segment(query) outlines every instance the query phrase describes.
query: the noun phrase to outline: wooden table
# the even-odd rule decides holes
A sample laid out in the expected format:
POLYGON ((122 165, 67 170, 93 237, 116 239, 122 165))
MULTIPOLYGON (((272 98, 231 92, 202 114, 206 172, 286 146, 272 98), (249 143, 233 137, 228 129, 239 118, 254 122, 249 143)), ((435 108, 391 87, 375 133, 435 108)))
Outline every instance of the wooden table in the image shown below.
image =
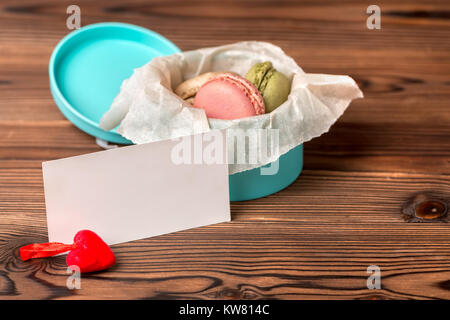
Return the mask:
POLYGON ((419 299, 450 298, 450 230, 447 218, 429 219, 427 223, 410 223, 401 211, 414 214, 414 196, 418 203, 428 201, 421 212, 429 217, 448 210, 450 195, 449 181, 450 167, 450 26, 448 1, 378 1, 382 11, 381 30, 369 30, 366 26, 368 1, 219 1, 76 1, 81 8, 82 25, 105 21, 119 21, 141 25, 163 34, 184 50, 248 40, 265 40, 280 46, 308 73, 349 74, 356 80, 366 97, 355 101, 328 133, 305 144, 305 161, 303 174, 287 189, 263 199, 232 204, 232 222, 214 225, 114 246, 119 263, 107 272, 83 276, 80 291, 66 288, 67 275, 64 257, 38 259, 24 263, 18 257, 18 249, 25 244, 48 241, 41 166, 42 161, 99 151, 92 137, 75 128, 58 110, 50 94, 47 70, 50 54, 59 40, 70 31, 66 28, 66 9, 73 1, 1 0, 0 5, 0 299, 175 298, 226 299, 419 299), (377 265, 381 271, 381 289, 367 289, 367 267, 377 265))

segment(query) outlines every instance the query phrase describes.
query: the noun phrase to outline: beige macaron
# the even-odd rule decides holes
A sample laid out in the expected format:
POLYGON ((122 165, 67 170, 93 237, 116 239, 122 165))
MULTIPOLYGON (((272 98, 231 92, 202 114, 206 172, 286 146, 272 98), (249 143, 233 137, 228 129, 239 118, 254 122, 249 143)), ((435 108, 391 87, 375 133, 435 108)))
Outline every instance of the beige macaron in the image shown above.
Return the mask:
POLYGON ((199 75, 193 78, 187 80, 183 82, 176 88, 174 92, 183 99, 189 102, 194 99, 189 99, 195 97, 196 94, 201 86, 210 80, 211 80, 224 72, 208 72, 199 75))

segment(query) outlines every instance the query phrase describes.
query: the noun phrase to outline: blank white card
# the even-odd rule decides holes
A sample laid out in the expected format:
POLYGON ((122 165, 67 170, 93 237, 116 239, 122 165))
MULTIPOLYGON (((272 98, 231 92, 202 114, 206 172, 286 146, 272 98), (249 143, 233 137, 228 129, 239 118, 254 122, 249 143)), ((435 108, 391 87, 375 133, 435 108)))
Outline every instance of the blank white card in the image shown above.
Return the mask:
MULTIPOLYGON (((74 235, 80 230, 87 229, 94 231, 110 245, 231 220, 230 213, 228 182, 228 170, 226 161, 190 164, 173 162, 174 148, 181 154, 180 141, 166 140, 157 142, 130 146, 46 162, 42 163, 43 171, 49 241, 54 242, 72 243, 74 235)), ((189 137, 191 143, 185 143, 183 147, 192 147, 192 153, 208 148, 208 140, 222 148, 218 154, 226 155, 225 134, 215 135, 223 140, 203 139, 206 134, 189 137), (198 142, 203 140, 203 144, 199 147, 198 142)))

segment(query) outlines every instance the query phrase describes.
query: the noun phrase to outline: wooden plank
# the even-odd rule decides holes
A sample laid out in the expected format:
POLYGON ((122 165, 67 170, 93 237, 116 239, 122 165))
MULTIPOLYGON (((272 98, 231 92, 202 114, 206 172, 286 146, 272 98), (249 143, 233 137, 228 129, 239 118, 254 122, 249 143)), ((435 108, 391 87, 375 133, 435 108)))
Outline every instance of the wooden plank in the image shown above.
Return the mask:
MULTIPOLYGON (((445 126, 429 126, 417 127, 412 130, 410 125, 370 125, 340 122, 326 134, 305 144, 305 168, 323 170, 408 172, 418 172, 450 174, 450 128, 445 126)), ((42 161, 78 155, 101 150, 95 143, 93 138, 79 130, 67 120, 54 121, 24 122, 10 121, 0 122, 0 136, 7 138, 0 140, 0 160, 13 160, 17 159, 42 161)))
POLYGON ((370 298, 374 293, 366 288, 367 270, 368 265, 378 265, 382 271, 382 290, 377 290, 377 298, 450 298, 446 284, 449 276, 450 254, 447 224, 409 224, 404 222, 401 213, 401 206, 413 192, 425 190, 443 192, 447 198, 450 193, 449 181, 437 175, 408 174, 392 176, 381 174, 307 171, 288 189, 270 197, 232 205, 232 222, 200 228, 114 246, 120 264, 109 272, 83 277, 81 290, 74 292, 64 287, 67 277, 63 258, 39 259, 23 263, 17 260, 18 248, 26 243, 46 241, 46 234, 41 172, 37 169, 6 169, 0 171, 0 197, 9 199, 1 202, 0 221, 9 221, 0 225, 0 238, 3 267, 3 281, 13 282, 15 291, 4 292, 6 298, 28 297, 65 298, 75 293, 77 298, 126 298, 127 293, 136 298, 217 298, 226 296, 264 298, 370 298), (119 290, 125 284, 135 290, 119 290), (39 290, 28 290, 31 284, 39 290))
POLYGON ((401 208, 416 194, 432 195, 449 202, 450 196, 450 78, 450 26, 448 0, 379 2, 382 12, 382 29, 374 31, 366 29, 366 2, 354 0, 334 1, 228 1, 224 2, 196 1, 121 0, 79 1, 83 25, 104 21, 122 21, 147 27, 168 37, 183 50, 247 40, 270 41, 280 46, 309 73, 351 74, 363 90, 365 98, 354 102, 330 132, 305 144, 304 172, 290 187, 269 197, 246 202, 232 203, 232 222, 189 230, 114 246, 119 263, 110 271, 82 276, 82 290, 70 291, 66 286, 66 265, 63 257, 22 262, 17 258, 20 246, 33 242, 46 242, 47 236, 41 162, 101 150, 90 136, 77 129, 58 112, 49 91, 47 65, 53 48, 68 31, 65 26, 66 10, 71 1, 0 0, 0 299, 34 298, 45 299, 122 299, 131 298, 272 299, 450 299, 450 232, 448 222, 406 223, 401 208), (366 284, 370 264, 381 267, 382 290, 368 290, 366 284))

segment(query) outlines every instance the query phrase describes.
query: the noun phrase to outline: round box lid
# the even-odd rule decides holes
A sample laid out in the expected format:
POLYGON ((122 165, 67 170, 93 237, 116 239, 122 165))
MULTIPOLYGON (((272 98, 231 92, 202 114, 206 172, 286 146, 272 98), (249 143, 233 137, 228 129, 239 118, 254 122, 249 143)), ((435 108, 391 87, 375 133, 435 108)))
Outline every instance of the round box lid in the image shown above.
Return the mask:
POLYGON ((55 48, 50 59, 49 68, 50 88, 56 104, 65 116, 80 129, 93 136, 115 143, 130 144, 131 142, 123 137, 114 130, 105 131, 99 127, 99 121, 101 117, 109 108, 115 96, 119 93, 122 82, 132 75, 134 69, 146 64, 154 57, 173 54, 181 51, 177 46, 159 34, 145 28, 123 23, 99 23, 86 26, 72 32, 61 40, 55 48))

